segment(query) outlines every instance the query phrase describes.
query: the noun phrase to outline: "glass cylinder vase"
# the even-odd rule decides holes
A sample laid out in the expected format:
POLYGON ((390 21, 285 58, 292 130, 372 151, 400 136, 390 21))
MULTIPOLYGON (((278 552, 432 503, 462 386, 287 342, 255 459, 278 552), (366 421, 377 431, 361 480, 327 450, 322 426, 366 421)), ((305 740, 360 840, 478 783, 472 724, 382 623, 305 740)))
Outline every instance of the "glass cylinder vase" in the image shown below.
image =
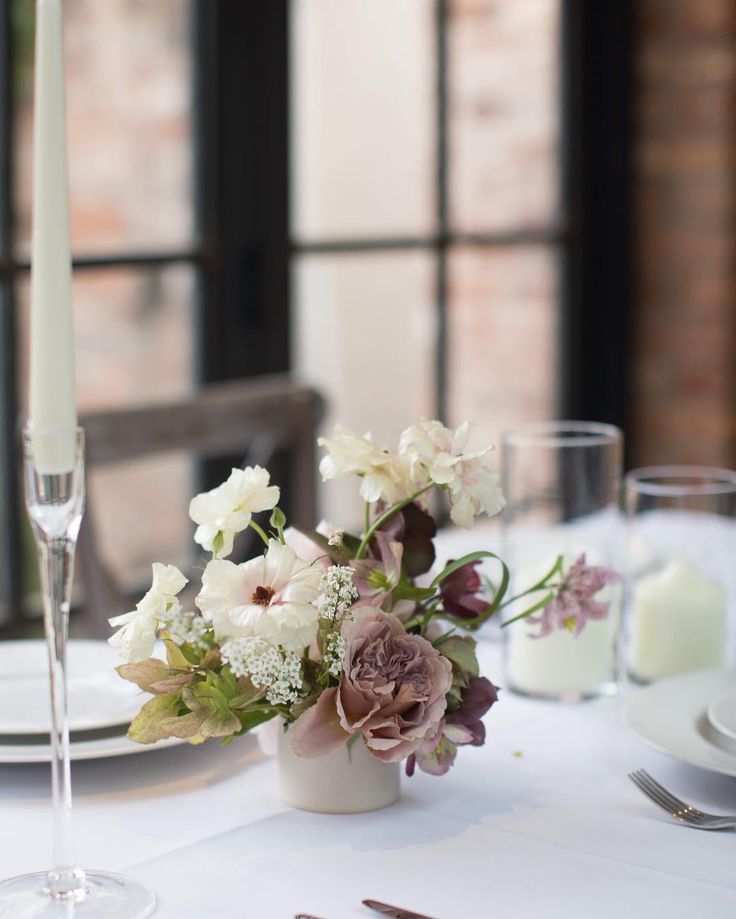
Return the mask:
MULTIPOLYGON (((619 570, 623 535, 619 505, 622 468, 622 433, 617 427, 598 423, 562 421, 531 424, 509 432, 502 438, 502 479, 507 503, 503 513, 503 555, 511 570, 511 595, 520 595, 542 580, 560 558, 560 572, 549 582, 550 588, 519 600, 504 618, 508 619, 559 591, 572 565, 584 558, 585 564, 619 570)), ((557 628, 543 636, 540 621, 543 608, 535 616, 515 622, 505 628, 505 686, 518 693, 548 699, 575 701, 615 692, 617 685, 617 648, 621 587, 617 584, 604 586, 592 599, 606 615, 586 621, 583 628, 557 628)))
POLYGON ((629 677, 641 684, 695 670, 719 669, 733 662, 733 635, 728 633, 736 610, 736 471, 698 466, 658 466, 632 470, 625 478, 625 498, 628 524, 626 660, 629 677))

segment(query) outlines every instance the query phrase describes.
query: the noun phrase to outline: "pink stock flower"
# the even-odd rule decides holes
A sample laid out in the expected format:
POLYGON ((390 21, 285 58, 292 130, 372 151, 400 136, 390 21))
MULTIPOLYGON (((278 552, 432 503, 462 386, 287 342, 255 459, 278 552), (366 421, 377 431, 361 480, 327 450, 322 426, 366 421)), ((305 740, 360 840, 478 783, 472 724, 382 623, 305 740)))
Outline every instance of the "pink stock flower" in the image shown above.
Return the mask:
POLYGON ((600 566, 587 566, 585 553, 582 553, 569 570, 555 596, 544 608, 539 616, 528 616, 527 622, 540 625, 540 632, 532 637, 541 638, 559 629, 565 629, 577 636, 582 632, 588 620, 601 620, 607 617, 611 601, 597 601, 593 598, 607 585, 619 582, 620 577, 614 570, 600 566))
POLYGON ((354 609, 354 620, 343 628, 346 646, 341 685, 323 691, 315 704, 299 717, 290 731, 292 747, 299 756, 312 757, 323 755, 345 743, 351 735, 360 732, 370 752, 385 762, 398 762, 415 752, 425 738, 435 735, 446 710, 446 695, 452 685, 452 665, 425 638, 406 632, 397 618, 374 607, 366 606, 354 609))

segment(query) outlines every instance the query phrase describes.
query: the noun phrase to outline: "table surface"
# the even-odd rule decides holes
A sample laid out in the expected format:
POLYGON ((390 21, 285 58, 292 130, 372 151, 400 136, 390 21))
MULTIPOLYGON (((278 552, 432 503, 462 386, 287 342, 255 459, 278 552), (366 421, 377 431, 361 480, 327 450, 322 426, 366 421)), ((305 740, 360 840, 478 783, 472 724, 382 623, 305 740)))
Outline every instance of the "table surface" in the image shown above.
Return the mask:
MULTIPOLYGON (((531 701, 504 692, 488 716, 485 748, 464 748, 448 776, 404 778, 401 802, 383 811, 353 816, 316 815, 289 809, 278 798, 275 762, 262 754, 257 739, 249 735, 222 749, 217 744, 156 750, 129 757, 74 764, 76 856, 83 867, 124 871, 148 883, 159 895, 158 919, 286 919, 301 911, 326 919, 367 919, 374 914, 359 904, 367 896, 444 919, 572 919, 638 917, 733 919, 736 915, 736 832, 707 833, 678 825, 642 796, 626 776, 642 766, 677 794, 713 812, 736 813, 736 780, 683 764, 647 748, 623 722, 622 697, 572 705, 531 701)), ((51 824, 48 765, 0 765, 0 876, 49 868, 51 824)), ((501 683, 499 646, 483 641, 479 647, 483 673, 501 683)))
MULTIPOLYGON (((627 772, 643 766, 676 792, 713 811, 736 812, 736 780, 684 765, 646 748, 623 723, 621 699, 606 699, 575 706, 530 701, 505 693, 487 717, 488 738, 485 748, 461 750, 455 767, 443 778, 419 774, 404 780, 402 801, 383 811, 353 816, 314 815, 289 809, 278 799, 275 762, 262 754, 256 738, 246 737, 226 748, 213 745, 156 750, 133 757, 79 763, 74 766, 76 851, 83 866, 126 871, 151 885, 160 896, 156 917, 176 919, 211 917, 286 919, 300 910, 328 919, 371 916, 359 900, 370 897, 418 910, 441 919, 485 919, 489 917, 650 917, 736 917, 736 832, 707 833, 677 825, 640 795, 627 778, 627 772)), ((49 867, 50 825, 48 766, 0 766, 0 862, 4 876, 49 867)), ((497 669, 498 647, 484 642, 480 647, 484 670, 492 676, 497 669)))

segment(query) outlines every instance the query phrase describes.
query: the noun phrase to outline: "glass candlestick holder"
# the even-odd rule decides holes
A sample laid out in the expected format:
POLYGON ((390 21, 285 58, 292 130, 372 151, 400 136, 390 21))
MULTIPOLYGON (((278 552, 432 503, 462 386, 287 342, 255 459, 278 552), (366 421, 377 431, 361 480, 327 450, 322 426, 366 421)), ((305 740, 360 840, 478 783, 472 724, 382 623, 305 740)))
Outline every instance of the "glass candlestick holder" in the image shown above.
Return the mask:
POLYGON ((47 872, 27 874, 0 882, 0 917, 14 919, 145 919, 155 908, 155 895, 138 882, 125 876, 99 871, 86 871, 76 865, 72 835, 72 806, 67 694, 66 652, 74 556, 85 500, 84 467, 84 438, 81 428, 40 431, 26 428, 23 441, 23 460, 26 506, 34 534, 39 560, 43 601, 44 623, 49 663, 51 716, 51 762, 53 833, 53 868, 47 872))
MULTIPOLYGON (((558 572, 551 582, 553 591, 560 588, 572 565, 584 556, 586 565, 618 570, 621 550, 621 518, 619 502, 622 462, 622 431, 610 425, 572 421, 529 424, 502 436, 502 480, 507 503, 503 511, 503 556, 511 571, 510 595, 517 596, 533 588, 559 562, 558 572)), ((606 585, 590 599, 597 604, 605 604, 605 616, 587 619, 583 628, 556 628, 541 638, 541 622, 522 618, 504 628, 505 686, 520 694, 554 700, 577 701, 615 692, 618 681, 617 649, 621 586, 617 583, 606 585)), ((544 598, 555 595, 546 588, 526 596, 517 610, 511 609, 506 621, 537 603, 544 605, 544 598)))
POLYGON ((736 616, 736 471, 700 466, 658 466, 631 470, 625 478, 625 498, 628 526, 626 628, 626 661, 629 678, 643 684, 691 671, 717 669, 733 664, 734 623, 736 616))

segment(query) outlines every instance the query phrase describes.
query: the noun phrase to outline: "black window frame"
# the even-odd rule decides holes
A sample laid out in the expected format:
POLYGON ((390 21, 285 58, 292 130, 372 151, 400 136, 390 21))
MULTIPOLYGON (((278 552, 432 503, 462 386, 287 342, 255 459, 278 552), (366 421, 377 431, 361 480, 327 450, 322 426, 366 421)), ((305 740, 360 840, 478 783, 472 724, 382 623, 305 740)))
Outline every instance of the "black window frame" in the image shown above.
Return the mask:
MULTIPOLYGON (((585 417, 626 425, 629 388, 627 363, 631 256, 630 185, 632 0, 561 0, 560 44, 561 206, 559 219, 548 227, 489 233, 462 233, 452 229, 449 217, 449 25, 451 0, 434 0, 436 96, 435 232, 418 236, 294 240, 290 229, 289 108, 290 0, 247 3, 242 0, 190 0, 194 70, 193 100, 195 157, 193 200, 196 219, 195 239, 190 247, 74 257, 74 271, 191 265, 198 280, 196 377, 200 383, 288 370, 292 260, 303 255, 420 249, 434 254, 437 337, 435 360, 435 406, 438 417, 447 419, 449 322, 448 261, 452 247, 492 248, 541 245, 556 248, 560 258, 560 342, 559 417, 585 417)), ((0 0, 0 380, 0 508, 0 557, 5 573, 0 582, 0 626, 20 619, 22 560, 19 484, 16 282, 31 266, 13 253, 13 148, 11 0, 0 0)))

